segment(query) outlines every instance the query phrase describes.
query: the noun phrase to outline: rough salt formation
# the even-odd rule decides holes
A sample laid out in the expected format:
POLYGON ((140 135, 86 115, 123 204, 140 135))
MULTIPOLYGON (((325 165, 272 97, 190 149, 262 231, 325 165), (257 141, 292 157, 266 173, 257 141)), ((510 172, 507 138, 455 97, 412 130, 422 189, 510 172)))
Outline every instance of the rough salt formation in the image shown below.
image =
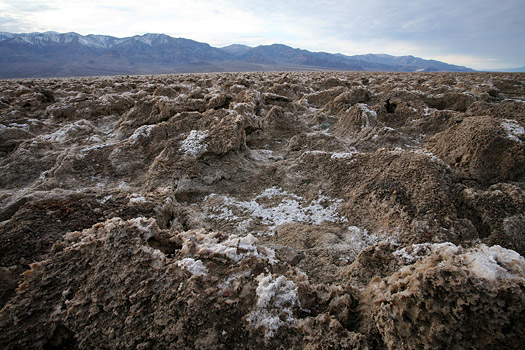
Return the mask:
POLYGON ((517 349, 522 346, 521 328, 525 321, 524 309, 525 303, 525 259, 515 252, 498 246, 488 247, 484 245, 470 249, 464 249, 449 243, 410 246, 394 252, 394 255, 408 260, 409 265, 403 267, 390 276, 382 279, 375 277, 363 293, 363 311, 368 317, 369 326, 368 333, 379 332, 388 349, 479 349, 494 348, 517 349))
POLYGON ((521 74, 410 74, 351 72, 318 72, 314 73, 231 73, 0 81, 0 347, 7 349, 85 349, 89 348, 136 349, 273 349, 520 348, 525 302, 524 278, 525 230, 525 76, 521 74))
MULTIPOLYGON (((327 304, 337 299, 345 291, 331 291, 322 286, 312 286, 304 273, 276 259, 274 250, 259 246, 255 237, 233 238, 221 233, 196 230, 174 233, 159 228, 154 219, 138 218, 125 221, 115 218, 83 231, 67 233, 61 242, 54 245, 50 258, 30 265, 31 269, 24 273, 24 282, 18 286, 17 293, 0 313, 1 344, 5 349, 60 348, 76 349, 108 347, 118 349, 211 349, 304 348, 309 342, 304 338, 320 332, 319 325, 313 323, 319 314, 334 324, 339 324, 327 304)), ((339 326, 343 333, 350 337, 352 333, 339 326)), ((356 337, 355 344, 359 345, 363 341, 356 337)))

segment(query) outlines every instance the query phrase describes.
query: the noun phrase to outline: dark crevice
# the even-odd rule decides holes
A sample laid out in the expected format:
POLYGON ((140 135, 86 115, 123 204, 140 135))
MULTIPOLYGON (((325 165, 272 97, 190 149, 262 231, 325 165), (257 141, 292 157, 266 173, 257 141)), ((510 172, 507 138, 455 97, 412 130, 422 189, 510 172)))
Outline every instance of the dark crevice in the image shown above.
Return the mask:
POLYGON ((0 158, 8 156, 10 154, 16 150, 17 146, 18 145, 14 143, 12 144, 4 145, 0 145, 0 158))
POLYGON ((14 216, 19 209, 28 201, 28 200, 29 199, 24 197, 19 199, 13 203, 8 204, 1 212, 0 210, 0 221, 3 221, 8 220, 13 216, 14 216))
POLYGON ((385 105, 385 106, 387 113, 395 113, 397 106, 397 104, 395 103, 391 103, 389 98, 388 100, 387 98, 385 105))
POLYGON ((176 218, 173 212, 172 213, 171 211, 170 216, 167 220, 166 225, 168 229, 172 227, 176 218))
POLYGON ((223 109, 228 109, 230 105, 232 98, 228 96, 228 97, 225 98, 224 102, 217 106, 212 109, 216 110, 223 109))
POLYGON ((173 255, 176 251, 181 249, 182 245, 176 242, 174 242, 166 238, 160 237, 152 237, 147 240, 147 244, 151 247, 158 250, 167 255, 173 255))
POLYGON ((458 216, 465 219, 469 220, 472 224, 476 230, 479 238, 488 238, 491 234, 491 229, 489 225, 483 220, 482 214, 477 210, 466 203, 462 202, 458 208, 458 216))
POLYGON ((42 350, 73 350, 78 348, 73 332, 63 326, 59 325, 55 329, 50 339, 43 345, 42 350))
POLYGON ((189 226, 188 220, 186 216, 187 215, 181 215, 179 219, 183 230, 186 231, 191 230, 192 228, 190 224, 189 226))
POLYGON ((179 202, 194 202, 194 199, 199 197, 203 195, 200 191, 188 190, 186 191, 177 191, 175 194, 175 199, 179 202))
POLYGON ((473 214, 468 218, 477 230, 479 238, 486 238, 490 236, 491 234, 491 230, 489 226, 483 220, 480 215, 476 214, 473 214))
POLYGON ((53 91, 46 89, 38 89, 39 92, 45 97, 45 101, 46 103, 50 103, 55 102, 55 99, 53 91))

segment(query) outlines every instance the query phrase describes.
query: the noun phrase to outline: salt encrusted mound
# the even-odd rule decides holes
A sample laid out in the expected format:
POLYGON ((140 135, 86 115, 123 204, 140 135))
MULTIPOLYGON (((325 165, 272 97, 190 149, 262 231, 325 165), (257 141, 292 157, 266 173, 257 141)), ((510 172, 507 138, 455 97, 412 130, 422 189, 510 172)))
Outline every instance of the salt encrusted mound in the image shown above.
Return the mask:
POLYGON ((361 137, 365 137, 379 123, 377 119, 377 113, 371 109, 365 103, 359 103, 348 109, 346 113, 342 114, 336 126, 336 135, 343 136, 350 134, 358 135, 361 137))
POLYGON ((469 249, 461 248, 449 243, 442 244, 425 244, 410 246, 391 253, 407 265, 386 278, 375 277, 364 292, 362 308, 369 318, 368 325, 370 332, 378 332, 386 345, 390 349, 517 349, 522 346, 523 338, 522 334, 525 320, 525 259, 515 252, 498 246, 488 247, 484 245, 469 249))
POLYGON ((522 140, 525 134, 523 127, 513 120, 499 121, 489 117, 467 117, 454 126, 443 132, 436 134, 429 142, 428 149, 448 164, 464 171, 467 178, 474 179, 483 183, 493 184, 498 182, 519 180, 525 175, 525 147, 522 140))
POLYGON ((317 344, 326 344, 327 340, 318 336, 325 326, 331 332, 336 332, 346 346, 358 347, 367 343, 364 335, 350 332, 341 323, 347 321, 352 302, 351 297, 340 288, 333 291, 311 286, 305 274, 278 260, 273 250, 260 246, 253 235, 241 237, 197 230, 172 234, 158 228, 155 219, 137 218, 125 221, 115 218, 80 232, 70 232, 53 249, 53 254, 49 259, 34 263, 24 274, 24 282, 18 286, 17 294, 0 312, 0 344, 3 349, 40 349, 57 348, 80 349, 96 348, 125 349, 272 349, 276 347, 286 349, 318 348, 317 344), (347 312, 339 315, 341 309, 347 312))
POLYGON ((430 153, 426 152, 397 149, 381 149, 374 152, 305 152, 291 169, 290 173, 300 173, 305 183, 312 188, 323 189, 333 197, 346 199, 341 203, 341 212, 355 226, 368 228, 371 232, 393 232, 401 231, 403 237, 414 242, 426 241, 432 236, 454 241, 465 239, 471 229, 458 223, 456 227, 456 232, 443 229, 448 219, 457 220, 459 214, 455 205, 455 194, 452 185, 452 175, 444 163, 430 153))
POLYGON ((525 255, 525 221, 523 213, 525 213, 525 194, 521 189, 517 183, 499 183, 488 187, 486 190, 466 188, 460 193, 460 197, 462 204, 461 210, 475 223, 479 236, 486 245, 501 245, 516 251, 523 256, 525 255))

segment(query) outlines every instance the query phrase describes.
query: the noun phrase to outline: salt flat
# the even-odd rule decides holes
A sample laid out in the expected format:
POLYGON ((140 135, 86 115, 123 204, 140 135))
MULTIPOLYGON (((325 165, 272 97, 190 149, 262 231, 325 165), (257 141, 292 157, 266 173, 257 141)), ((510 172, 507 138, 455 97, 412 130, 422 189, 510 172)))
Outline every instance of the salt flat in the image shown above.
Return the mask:
POLYGON ((519 348, 524 319, 525 255, 525 83, 525 74, 471 73, 268 72, 7 80, 0 80, 0 298, 0 343, 5 349, 28 348, 258 349, 382 348, 519 348))

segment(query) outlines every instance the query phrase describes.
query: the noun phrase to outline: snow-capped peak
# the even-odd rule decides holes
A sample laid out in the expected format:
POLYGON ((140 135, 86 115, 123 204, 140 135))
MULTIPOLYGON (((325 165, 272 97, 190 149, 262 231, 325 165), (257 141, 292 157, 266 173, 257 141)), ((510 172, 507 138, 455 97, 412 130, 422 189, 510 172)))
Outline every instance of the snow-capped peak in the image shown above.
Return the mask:
POLYGON ((66 33, 59 33, 51 31, 40 33, 29 33, 13 34, 4 32, 0 33, 0 41, 11 40, 15 42, 33 45, 44 45, 56 43, 57 44, 67 44, 75 41, 84 46, 102 48, 110 48, 118 39, 110 36, 98 35, 94 35, 92 34, 85 36, 72 32, 66 33))

